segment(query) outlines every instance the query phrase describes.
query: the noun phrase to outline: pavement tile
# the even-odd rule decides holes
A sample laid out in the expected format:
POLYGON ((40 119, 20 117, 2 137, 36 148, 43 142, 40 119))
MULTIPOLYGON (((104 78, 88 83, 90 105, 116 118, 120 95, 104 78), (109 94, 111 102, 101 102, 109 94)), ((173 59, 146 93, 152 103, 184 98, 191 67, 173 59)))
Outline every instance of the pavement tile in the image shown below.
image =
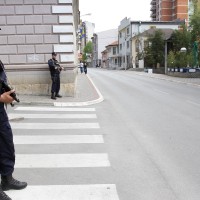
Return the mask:
MULTIPOLYGON (((54 105, 54 103, 70 103, 67 105, 72 106, 77 106, 78 104, 81 105, 80 102, 84 105, 87 103, 85 102, 90 102, 90 104, 98 102, 99 99, 103 100, 101 95, 88 75, 82 74, 78 74, 77 77, 76 85, 76 89, 75 96, 73 97, 67 97, 57 98, 57 100, 53 100, 49 97, 51 96, 27 95, 18 95, 18 96, 20 100, 19 106, 20 104, 41 105, 54 105)), ((19 103, 15 103, 16 105, 19 103)))

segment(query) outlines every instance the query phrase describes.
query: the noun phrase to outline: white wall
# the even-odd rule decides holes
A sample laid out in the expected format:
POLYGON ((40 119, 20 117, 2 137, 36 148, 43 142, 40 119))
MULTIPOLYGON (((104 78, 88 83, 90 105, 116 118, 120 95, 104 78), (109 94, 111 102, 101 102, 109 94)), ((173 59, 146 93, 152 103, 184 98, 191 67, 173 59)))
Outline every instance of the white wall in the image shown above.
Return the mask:
POLYGON ((96 33, 98 36, 98 59, 101 59, 101 53, 104 49, 105 51, 105 46, 106 46, 117 40, 118 40, 118 30, 116 29, 112 29, 105 31, 96 33))

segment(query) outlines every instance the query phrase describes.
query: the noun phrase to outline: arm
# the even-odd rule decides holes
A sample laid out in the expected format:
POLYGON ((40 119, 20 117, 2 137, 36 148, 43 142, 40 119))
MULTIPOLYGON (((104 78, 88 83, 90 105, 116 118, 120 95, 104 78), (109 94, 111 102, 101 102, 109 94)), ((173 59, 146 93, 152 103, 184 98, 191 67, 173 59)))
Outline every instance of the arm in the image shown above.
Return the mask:
POLYGON ((14 92, 14 90, 10 90, 12 91, 4 92, 4 93, 0 95, 0 102, 5 103, 11 103, 15 100, 9 95, 14 92))
POLYGON ((55 64, 51 58, 48 62, 49 67, 51 71, 55 71, 53 70, 57 69, 55 64))

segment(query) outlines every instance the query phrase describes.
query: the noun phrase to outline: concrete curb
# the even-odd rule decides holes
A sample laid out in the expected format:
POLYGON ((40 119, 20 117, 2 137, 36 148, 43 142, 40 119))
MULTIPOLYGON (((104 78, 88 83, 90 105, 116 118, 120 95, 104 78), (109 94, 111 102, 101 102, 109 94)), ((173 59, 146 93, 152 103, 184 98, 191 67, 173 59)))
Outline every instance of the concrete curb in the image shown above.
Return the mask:
MULTIPOLYGON (((41 105, 39 106, 43 105, 45 106, 49 105, 47 106, 63 107, 67 107, 86 106, 96 104, 102 102, 104 99, 102 95, 98 89, 95 85, 91 78, 90 78, 88 74, 87 76, 95 91, 97 92, 98 98, 93 100, 80 102, 77 101, 73 102, 72 101, 68 102, 51 102, 37 101, 33 102, 35 101, 28 101, 30 100, 25 101, 21 101, 20 104, 23 105, 41 105)), ((14 104, 17 105, 17 104, 18 103, 14 104)))
POLYGON ((102 95, 98 89, 95 85, 93 81, 92 80, 88 74, 87 76, 92 85, 96 91, 98 95, 98 99, 93 100, 84 102, 54 102, 54 106, 57 107, 68 107, 72 106, 70 107, 75 106, 75 107, 78 106, 76 107, 81 106, 86 106, 96 104, 102 102, 104 99, 102 95))
POLYGON ((139 74, 137 75, 149 77, 152 78, 154 78, 162 80, 164 80, 172 82, 184 84, 193 86, 200 87, 200 84, 192 83, 188 83, 183 81, 168 79, 169 78, 164 78, 153 76, 148 76, 141 74, 139 74))

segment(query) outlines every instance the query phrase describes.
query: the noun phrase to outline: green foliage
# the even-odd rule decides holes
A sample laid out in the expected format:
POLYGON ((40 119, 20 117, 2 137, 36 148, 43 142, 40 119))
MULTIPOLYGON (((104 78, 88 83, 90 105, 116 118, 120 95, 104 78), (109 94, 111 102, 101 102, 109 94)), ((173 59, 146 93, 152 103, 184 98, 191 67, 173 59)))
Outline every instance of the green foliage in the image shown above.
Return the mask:
POLYGON ((179 68, 183 68, 187 67, 188 62, 187 58, 187 54, 184 52, 180 52, 179 50, 176 54, 176 56, 175 67, 179 68))
POLYGON ((89 41, 86 45, 83 50, 83 59, 82 57, 83 61, 87 61, 87 54, 92 54, 93 50, 93 45, 91 41, 89 41))
POLYGON ((152 67, 156 68, 157 64, 163 64, 164 62, 164 40, 162 38, 162 32, 160 30, 156 30, 154 35, 150 35, 148 39, 148 44, 150 44, 149 46, 144 49, 145 53, 145 65, 149 66, 147 67, 152 67))
POLYGON ((172 51, 170 51, 168 55, 167 61, 168 65, 168 67, 174 68, 176 63, 176 57, 174 52, 172 51))
POLYGON ((191 32, 187 30, 187 28, 184 24, 180 30, 175 30, 172 34, 171 39, 173 44, 173 48, 175 52, 181 51, 179 50, 183 47, 185 47, 189 52, 191 49, 191 32))
POLYGON ((192 42, 193 42, 199 39, 200 33, 200 10, 197 9, 195 13, 191 16, 190 22, 190 26, 192 38, 192 42))
POLYGON ((187 56, 188 65, 191 67, 195 66, 194 65, 194 57, 193 52, 190 52, 187 56))
MULTIPOLYGON (((192 67, 198 67, 198 66, 200 62, 200 10, 197 5, 197 0, 193 0, 195 6, 193 7, 194 13, 190 19, 190 27, 186 27, 184 24, 179 30, 176 30, 173 32, 169 42, 168 43, 168 54, 167 61, 168 67, 178 67, 180 68, 189 66, 192 67), (184 46, 187 50, 186 52, 182 52, 180 51, 184 46)), ((164 41, 162 36, 162 32, 161 32, 157 30, 154 35, 150 35, 147 41, 148 46, 145 47, 144 52, 144 56, 145 66, 148 67, 153 67, 155 68, 159 63, 162 67, 164 63, 164 41)))

